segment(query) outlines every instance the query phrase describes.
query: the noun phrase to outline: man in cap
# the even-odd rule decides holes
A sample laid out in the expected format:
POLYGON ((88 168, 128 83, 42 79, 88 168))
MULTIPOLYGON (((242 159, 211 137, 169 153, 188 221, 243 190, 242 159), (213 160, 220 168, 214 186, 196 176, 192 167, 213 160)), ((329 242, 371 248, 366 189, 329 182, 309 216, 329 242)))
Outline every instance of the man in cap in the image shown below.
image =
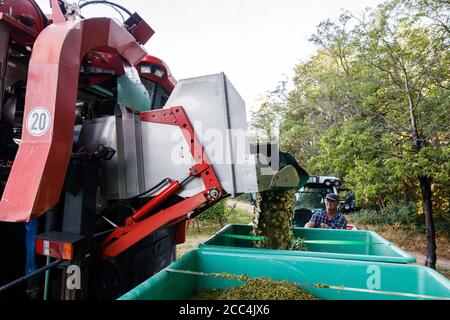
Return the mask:
POLYGON ((338 195, 332 193, 328 193, 325 198, 325 203, 326 209, 323 209, 313 214, 309 222, 305 224, 304 228, 315 228, 338 229, 345 229, 347 225, 347 221, 346 217, 337 210, 339 204, 339 200, 338 195))

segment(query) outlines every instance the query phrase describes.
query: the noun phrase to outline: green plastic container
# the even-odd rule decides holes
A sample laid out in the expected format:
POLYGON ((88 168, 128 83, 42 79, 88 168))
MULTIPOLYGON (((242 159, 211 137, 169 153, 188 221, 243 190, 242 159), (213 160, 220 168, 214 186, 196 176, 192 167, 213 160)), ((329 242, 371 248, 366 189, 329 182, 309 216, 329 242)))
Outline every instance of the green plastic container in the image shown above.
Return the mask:
POLYGON ((242 284, 239 280, 211 276, 210 273, 224 273, 238 275, 246 274, 251 277, 267 277, 277 280, 285 280, 296 283, 309 292, 321 299, 329 299, 338 300, 343 299, 360 300, 371 299, 375 300, 396 299, 450 299, 450 281, 434 270, 427 267, 408 264, 397 264, 377 262, 316 258, 299 256, 257 254, 253 252, 239 253, 231 251, 221 252, 214 250, 203 250, 197 249, 190 252, 118 299, 121 300, 169 300, 189 299, 199 290, 203 288, 225 288, 242 284))
POLYGON ((234 224, 226 226, 216 234, 200 245, 199 248, 209 250, 232 250, 242 252, 257 252, 263 254, 288 255, 339 259, 372 261, 396 263, 412 263, 417 260, 411 255, 405 252, 376 233, 371 231, 357 230, 342 230, 320 229, 294 228, 294 235, 306 240, 307 251, 281 250, 262 249, 253 247, 253 241, 244 237, 251 235, 252 225, 234 224), (232 238, 236 236, 244 236, 243 239, 232 238))

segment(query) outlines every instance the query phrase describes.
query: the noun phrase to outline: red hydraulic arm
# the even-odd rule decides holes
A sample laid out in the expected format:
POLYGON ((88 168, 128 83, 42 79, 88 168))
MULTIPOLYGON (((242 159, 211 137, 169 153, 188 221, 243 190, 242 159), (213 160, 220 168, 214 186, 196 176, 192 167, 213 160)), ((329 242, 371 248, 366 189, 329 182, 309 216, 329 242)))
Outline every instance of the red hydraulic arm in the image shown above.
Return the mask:
POLYGON ((189 219, 189 213, 203 205, 211 205, 223 198, 224 192, 214 170, 209 161, 203 147, 200 143, 196 136, 193 128, 183 108, 180 106, 167 109, 156 110, 145 112, 140 114, 141 120, 151 122, 179 126, 188 144, 195 163, 186 177, 180 181, 171 181, 166 188, 150 201, 127 218, 124 226, 117 226, 113 232, 102 242, 103 253, 103 258, 110 258, 118 255, 129 248, 136 243, 161 227, 189 219), (187 183, 193 178, 200 176, 206 189, 193 196, 170 207, 159 211, 150 216, 150 214, 171 195, 175 194, 183 185, 187 183))

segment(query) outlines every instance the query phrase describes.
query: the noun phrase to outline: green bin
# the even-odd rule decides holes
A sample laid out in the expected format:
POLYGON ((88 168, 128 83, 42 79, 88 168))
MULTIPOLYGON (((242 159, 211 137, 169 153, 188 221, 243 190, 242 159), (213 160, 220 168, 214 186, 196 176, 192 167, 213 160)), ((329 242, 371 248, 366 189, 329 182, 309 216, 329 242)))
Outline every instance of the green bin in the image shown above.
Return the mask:
POLYGON ((253 225, 231 224, 226 226, 216 234, 200 245, 199 248, 210 250, 232 250, 242 252, 257 252, 263 254, 290 255, 339 259, 372 261, 396 263, 412 263, 417 260, 411 255, 405 252, 376 233, 371 231, 359 230, 312 229, 304 228, 293 228, 294 235, 306 240, 307 251, 281 250, 262 249, 253 247, 253 242, 250 236, 253 225))
POLYGON ((450 299, 450 281, 433 269, 418 265, 349 260, 317 258, 298 256, 260 254, 253 252, 243 252, 207 250, 196 249, 190 252, 118 299, 121 300, 172 300, 189 299, 199 290, 205 288, 225 288, 242 284, 239 280, 212 276, 211 273, 224 273, 236 275, 247 275, 251 277, 266 277, 276 280, 285 280, 295 283, 320 299, 347 300, 380 300, 403 299, 409 300, 424 299, 450 299))

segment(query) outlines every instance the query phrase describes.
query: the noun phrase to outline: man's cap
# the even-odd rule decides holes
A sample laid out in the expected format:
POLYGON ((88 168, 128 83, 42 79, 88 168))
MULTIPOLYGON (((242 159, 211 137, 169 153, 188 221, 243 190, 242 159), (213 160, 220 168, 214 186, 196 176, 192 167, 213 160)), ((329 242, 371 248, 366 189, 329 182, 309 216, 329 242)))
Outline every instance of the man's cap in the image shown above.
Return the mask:
POLYGON ((327 200, 335 201, 339 201, 339 199, 338 195, 337 195, 333 193, 328 193, 325 198, 327 200))

